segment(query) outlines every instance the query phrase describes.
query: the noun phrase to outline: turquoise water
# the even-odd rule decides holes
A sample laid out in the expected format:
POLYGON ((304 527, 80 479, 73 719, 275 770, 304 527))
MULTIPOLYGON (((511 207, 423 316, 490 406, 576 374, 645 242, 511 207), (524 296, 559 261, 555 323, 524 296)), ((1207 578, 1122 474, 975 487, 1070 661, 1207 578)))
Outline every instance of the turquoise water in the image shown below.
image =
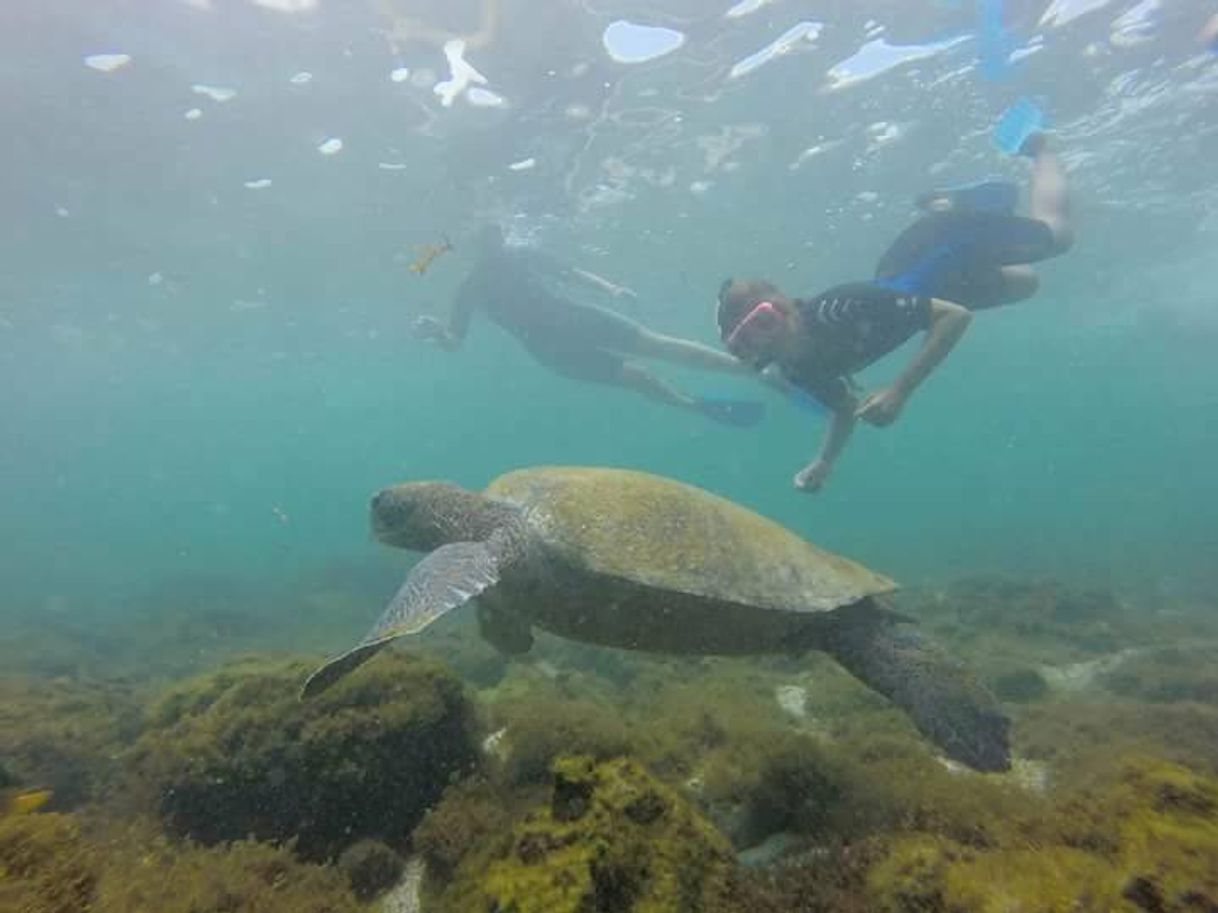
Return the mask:
MULTIPOLYGON (((1008 4, 1008 21, 1030 53, 999 83, 977 73, 972 4, 775 2, 738 16, 700 2, 500 4, 497 30, 465 53, 503 105, 443 104, 432 87, 450 77, 442 40, 474 33, 482 3, 401 3, 399 48, 386 37, 392 22, 375 4, 167 3, 60 2, 0 12, 6 130, 0 289, 0 494, 4 612, 121 621, 135 599, 203 577, 281 593, 284 644, 302 639, 292 595, 323 587, 336 568, 359 568, 361 594, 389 593, 405 561, 368 540, 366 498, 390 481, 441 477, 477 487, 509 468, 542 463, 616 464, 673 475, 749 504, 819 543, 914 584, 991 571, 1137 589, 1174 599, 1212 592, 1218 439, 1218 326, 1211 285, 1218 198, 1218 60, 1194 40, 1208 11, 1190 2, 1143 17, 1131 2, 1008 4), (410 336, 418 313, 440 314, 473 263, 466 241, 485 220, 497 219, 559 258, 633 288, 637 300, 585 299, 618 308, 654 328, 714 344, 713 295, 726 274, 769 276, 796 296, 865 276, 890 239, 912 218, 911 198, 932 183, 1027 174, 988 145, 988 129, 1009 101, 1026 92, 1044 101, 1072 182, 1079 230, 1075 250, 1044 266, 1037 298, 981 317, 893 428, 861 428, 826 491, 811 498, 789 483, 817 446, 820 422, 747 381, 657 367, 690 390, 765 397, 770 416, 755 430, 727 429, 617 391, 565 381, 545 371, 496 326, 480 319, 461 353, 439 353, 410 336), (667 27, 686 36, 683 45, 647 63, 615 63, 600 35, 616 19, 667 27), (821 31, 733 80, 727 71, 801 21, 817 21, 821 31), (883 73, 841 65, 870 40, 919 51, 883 73), (456 245, 420 278, 407 270, 417 247, 449 234, 456 245), (131 56, 108 72, 84 61, 101 53, 131 56), (327 156, 318 147, 338 136, 343 149, 327 156)), ((871 384, 893 375, 908 349, 863 376, 871 384)))

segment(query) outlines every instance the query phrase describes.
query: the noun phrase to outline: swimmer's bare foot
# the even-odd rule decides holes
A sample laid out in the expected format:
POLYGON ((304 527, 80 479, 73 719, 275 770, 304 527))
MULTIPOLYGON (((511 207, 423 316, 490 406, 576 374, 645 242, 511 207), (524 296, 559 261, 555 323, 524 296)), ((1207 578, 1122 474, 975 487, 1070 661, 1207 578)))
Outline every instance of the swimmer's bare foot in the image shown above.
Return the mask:
POLYGON ((412 333, 416 338, 426 341, 435 341, 442 337, 445 329, 443 323, 436 318, 429 315, 422 315, 415 320, 412 326, 412 333))
POLYGON ((1019 148, 1019 155, 1035 159, 1044 151, 1047 143, 1047 135, 1042 131, 1037 131, 1028 135, 1019 148))
POLYGON ((1214 14, 1203 27, 1198 36, 1202 44, 1212 52, 1218 53, 1218 14, 1214 14))

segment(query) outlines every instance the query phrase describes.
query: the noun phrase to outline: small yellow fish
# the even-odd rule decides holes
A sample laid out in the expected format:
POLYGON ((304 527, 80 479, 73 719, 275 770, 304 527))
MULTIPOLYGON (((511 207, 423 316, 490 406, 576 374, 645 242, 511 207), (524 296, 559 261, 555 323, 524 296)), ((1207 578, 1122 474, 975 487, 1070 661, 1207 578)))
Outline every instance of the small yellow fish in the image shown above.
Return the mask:
POLYGON ((52 791, 45 789, 26 789, 24 790, 11 790, 0 791, 0 818, 27 814, 37 811, 51 799, 52 791))
POLYGON ((444 253, 454 249, 447 236, 443 236, 441 243, 423 245, 415 248, 420 252, 418 258, 408 266, 409 271, 420 276, 424 275, 431 264, 435 259, 444 253))

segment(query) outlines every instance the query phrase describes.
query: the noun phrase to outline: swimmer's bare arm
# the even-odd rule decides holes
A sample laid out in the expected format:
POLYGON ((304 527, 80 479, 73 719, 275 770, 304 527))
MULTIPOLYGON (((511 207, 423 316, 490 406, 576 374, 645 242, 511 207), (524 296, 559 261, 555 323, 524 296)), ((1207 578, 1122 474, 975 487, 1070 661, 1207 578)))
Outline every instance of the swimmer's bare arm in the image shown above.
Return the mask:
POLYGON ((477 292, 468 280, 459 290, 453 304, 447 325, 435 317, 428 315, 419 316, 414 322, 413 329, 416 337, 432 342, 444 349, 451 352, 460 348, 468 331, 471 320, 478 303, 477 292))
POLYGON ((857 400, 852 393, 845 392, 832 409, 830 425, 816 458, 796 474, 793 480, 795 487, 803 491, 811 493, 819 490, 828 478, 838 457, 848 442, 856 423, 857 400))
POLYGON ((530 257, 532 267, 554 279, 570 284, 577 284, 594 289, 615 298, 626 297, 637 300, 638 296, 634 290, 594 272, 565 264, 546 254, 532 250, 530 257))
POLYGON ((933 371, 959 341, 972 319, 972 313, 959 305, 940 299, 930 299, 930 324, 921 347, 906 367, 889 387, 878 390, 866 396, 854 415, 876 426, 885 426, 897 420, 910 395, 933 371))
POLYGON ((576 267, 569 267, 569 273, 583 283, 615 298, 625 297, 637 300, 638 295, 633 289, 610 280, 596 273, 576 267))

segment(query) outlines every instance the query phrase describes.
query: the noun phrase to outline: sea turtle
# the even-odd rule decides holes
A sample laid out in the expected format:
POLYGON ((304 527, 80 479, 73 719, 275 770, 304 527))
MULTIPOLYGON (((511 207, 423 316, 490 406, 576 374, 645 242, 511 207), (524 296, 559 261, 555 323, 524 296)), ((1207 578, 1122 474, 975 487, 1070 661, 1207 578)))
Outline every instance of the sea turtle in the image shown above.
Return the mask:
POLYGON ((533 626, 582 642, 654 652, 715 655, 796 654, 815 648, 828 653, 857 678, 905 710, 923 734, 954 759, 981 770, 1004 770, 1009 766, 1008 723, 991 694, 960 664, 921 636, 881 598, 897 587, 892 581, 853 562, 820 549, 769 519, 698 487, 647 473, 609 467, 530 467, 501 475, 481 494, 447 482, 411 482, 384 488, 371 498, 371 522, 375 538, 392 546, 431 553, 415 566, 373 629, 357 646, 320 666, 305 682, 302 697, 322 691, 394 639, 421 631, 438 617, 477 597, 481 634, 502 651, 516 655, 531 648, 533 626))

